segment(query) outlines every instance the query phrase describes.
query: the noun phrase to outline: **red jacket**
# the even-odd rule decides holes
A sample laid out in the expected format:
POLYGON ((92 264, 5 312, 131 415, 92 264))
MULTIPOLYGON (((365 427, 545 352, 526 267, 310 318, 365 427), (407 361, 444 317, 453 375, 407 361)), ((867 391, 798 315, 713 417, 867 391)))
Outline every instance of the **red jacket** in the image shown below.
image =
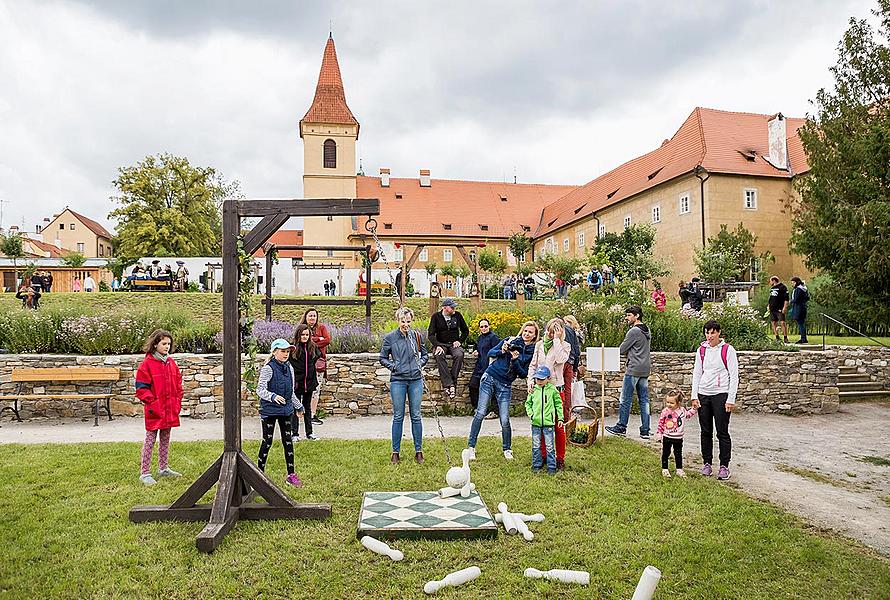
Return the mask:
POLYGON ((166 362, 157 359, 148 353, 137 371, 136 378, 136 396, 144 404, 144 417, 146 430, 151 431, 180 426, 179 416, 183 397, 182 377, 177 364, 171 356, 166 362))

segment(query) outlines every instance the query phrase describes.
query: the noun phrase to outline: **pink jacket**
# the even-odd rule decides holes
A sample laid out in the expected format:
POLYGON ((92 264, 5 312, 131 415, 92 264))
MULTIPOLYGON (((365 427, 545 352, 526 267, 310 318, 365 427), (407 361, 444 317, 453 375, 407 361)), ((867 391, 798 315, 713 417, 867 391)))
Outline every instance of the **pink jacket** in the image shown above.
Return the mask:
POLYGON ((571 348, 569 343, 554 337, 553 345, 548 353, 544 353, 543 340, 539 340, 535 345, 534 353, 528 368, 528 375, 527 380, 530 386, 534 384, 534 373, 538 366, 545 365, 551 370, 551 377, 550 382, 557 387, 562 387, 564 384, 563 369, 569 357, 571 348))
POLYGON ((657 435, 676 439, 682 439, 685 431, 685 420, 694 416, 696 413, 695 409, 681 407, 677 409, 664 408, 660 415, 657 428, 657 435))

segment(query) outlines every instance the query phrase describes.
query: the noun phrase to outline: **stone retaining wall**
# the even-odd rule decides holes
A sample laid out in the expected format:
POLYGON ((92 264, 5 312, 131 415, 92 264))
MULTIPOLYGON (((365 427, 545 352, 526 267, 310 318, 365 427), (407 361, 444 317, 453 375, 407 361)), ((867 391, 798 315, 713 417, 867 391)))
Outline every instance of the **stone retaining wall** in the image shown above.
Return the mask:
MULTIPOLYGON (((739 352, 741 378, 738 405, 742 411, 793 414, 830 413, 838 409, 838 366, 854 365, 890 390, 890 349, 839 348, 824 352, 739 352)), ((320 406, 330 415, 355 416, 391 413, 388 391, 389 371, 378 364, 376 354, 329 355, 329 377, 321 392, 320 406)), ((113 385, 112 411, 114 415, 131 416, 141 415, 141 406, 134 396, 134 376, 142 355, 102 356, 31 355, 0 355, 0 395, 14 393, 17 385, 10 381, 13 367, 116 366, 121 369, 121 380, 113 385)), ((222 355, 179 354, 175 356, 183 375, 185 394, 182 415, 198 418, 222 416, 222 355)), ((653 370, 649 384, 652 412, 659 412, 664 394, 670 387, 680 387, 688 392, 691 386, 693 353, 652 353, 653 370)), ((475 360, 468 356, 458 383, 459 398, 450 406, 440 386, 435 366, 427 366, 425 373, 430 394, 425 395, 422 406, 425 413, 432 413, 434 401, 441 414, 468 413, 467 386, 475 360)), ((51 399, 23 401, 21 410, 23 418, 90 417, 92 409, 91 401, 51 399)), ((23 389, 27 393, 101 393, 107 390, 106 384, 79 385, 47 382, 23 389)), ((623 379, 621 373, 609 373, 606 378, 606 412, 616 413, 623 379)), ((585 385, 588 402, 599 405, 600 377, 588 375, 585 385)), ((257 415, 257 400, 246 393, 241 409, 245 416, 257 415)), ((513 403, 523 403, 525 396, 524 382, 514 383, 513 403)), ((5 411, 2 418, 9 420, 12 413, 5 411)))

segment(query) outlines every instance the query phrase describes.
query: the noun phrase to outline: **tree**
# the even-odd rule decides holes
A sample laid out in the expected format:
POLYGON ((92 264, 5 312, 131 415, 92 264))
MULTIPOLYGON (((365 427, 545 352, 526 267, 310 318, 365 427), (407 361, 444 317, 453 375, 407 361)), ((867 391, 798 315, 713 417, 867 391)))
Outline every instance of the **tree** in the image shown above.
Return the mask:
POLYGON ((508 246, 517 263, 517 267, 523 263, 525 255, 532 247, 532 242, 531 238, 525 236, 525 232, 517 232, 508 237, 508 246))
MULTIPOLYGON (((697 271, 700 277, 707 281, 716 282, 732 278, 740 280, 748 280, 749 272, 756 259, 760 259, 761 263, 773 261, 774 257, 768 251, 756 256, 755 249, 757 238, 739 222, 735 230, 730 232, 725 224, 721 224, 720 230, 715 236, 709 237, 704 248, 694 250, 693 260, 697 271)), ((755 277, 759 277, 759 273, 754 273, 755 277)))
POLYGON ((437 271, 438 267, 435 262, 427 262, 424 268, 431 282, 432 281, 437 271))
POLYGON ((116 247, 119 255, 125 257, 160 256, 219 256, 221 248, 221 203, 227 198, 240 196, 238 182, 227 183, 213 167, 197 167, 190 164, 187 158, 161 154, 157 156, 149 156, 134 166, 120 168, 118 178, 113 182, 120 194, 111 199, 121 205, 109 214, 109 218, 119 221, 116 247))
POLYGON ((507 268, 507 260, 502 256, 498 255, 497 251, 485 248, 480 251, 477 260, 478 267, 485 273, 489 273, 493 275, 495 279, 499 279, 501 274, 505 272, 507 268))
POLYGON ((565 281, 570 281, 575 275, 579 274, 586 263, 586 259, 578 257, 571 257, 554 253, 545 253, 539 257, 535 264, 536 270, 543 273, 548 285, 554 285, 556 277, 565 281))
POLYGON ((18 286, 18 279, 17 260, 25 257, 23 241, 18 233, 9 232, 8 234, 0 233, 0 253, 13 260, 14 276, 14 284, 18 286))
POLYGON ((816 112, 798 132, 807 155, 810 171, 794 181, 800 196, 799 202, 789 202, 793 218, 791 246, 794 251, 803 255, 809 268, 830 274, 838 284, 869 300, 872 306, 884 309, 890 304, 890 254, 886 250, 886 241, 890 235, 890 79, 890 0, 879 0, 877 9, 873 11, 879 22, 879 37, 865 20, 850 19, 848 28, 838 46, 838 62, 831 69, 834 80, 834 90, 819 89, 813 102, 816 112))
POLYGON ((70 252, 61 258, 61 263, 65 266, 74 268, 78 268, 83 266, 86 262, 86 258, 83 253, 77 252, 70 252))
POLYGON ((652 225, 632 225, 620 233, 608 232, 598 239, 596 245, 588 251, 587 262, 594 267, 609 263, 616 275, 623 279, 635 281, 643 284, 651 279, 668 275, 670 271, 662 260, 654 256, 654 249, 656 230, 652 225))

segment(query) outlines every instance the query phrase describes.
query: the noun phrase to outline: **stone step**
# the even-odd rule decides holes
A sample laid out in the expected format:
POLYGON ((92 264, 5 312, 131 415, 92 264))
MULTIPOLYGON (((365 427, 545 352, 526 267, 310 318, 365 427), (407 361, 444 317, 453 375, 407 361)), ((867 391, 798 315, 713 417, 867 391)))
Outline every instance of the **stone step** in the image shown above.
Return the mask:
POLYGON ((858 367, 854 366, 839 366, 839 373, 843 375, 852 374, 859 374, 858 367))
POLYGON ((853 391, 849 392, 841 391, 839 394, 839 402, 880 401, 890 400, 890 391, 884 390, 875 390, 873 391, 853 391))
POLYGON ((793 345, 801 351, 823 351, 823 348, 821 344, 797 344, 793 345))
POLYGON ((841 392, 852 391, 867 391, 882 390, 883 388, 882 384, 878 382, 867 381, 847 382, 840 382, 839 380, 838 387, 841 392))
POLYGON ((863 373, 846 373, 842 371, 838 377, 838 383, 865 382, 870 382, 871 380, 870 375, 863 373))

